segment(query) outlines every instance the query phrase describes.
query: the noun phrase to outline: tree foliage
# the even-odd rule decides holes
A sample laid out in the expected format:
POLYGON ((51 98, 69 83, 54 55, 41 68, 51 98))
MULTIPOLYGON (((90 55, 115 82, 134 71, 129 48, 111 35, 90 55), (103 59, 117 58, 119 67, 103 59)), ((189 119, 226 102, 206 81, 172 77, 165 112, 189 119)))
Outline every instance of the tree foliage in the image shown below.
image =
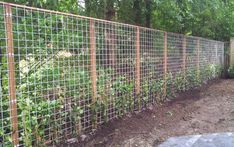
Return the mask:
POLYGON ((211 0, 207 1, 201 0, 134 0, 130 1, 120 0, 55 0, 51 1, 47 0, 36 0, 38 1, 30 0, 5 0, 5 1, 43 8, 83 15, 104 19, 139 25, 163 30, 167 31, 180 33, 184 34, 204 37, 214 39, 226 41, 233 35, 234 17, 233 11, 234 9, 234 2, 231 0, 211 0))

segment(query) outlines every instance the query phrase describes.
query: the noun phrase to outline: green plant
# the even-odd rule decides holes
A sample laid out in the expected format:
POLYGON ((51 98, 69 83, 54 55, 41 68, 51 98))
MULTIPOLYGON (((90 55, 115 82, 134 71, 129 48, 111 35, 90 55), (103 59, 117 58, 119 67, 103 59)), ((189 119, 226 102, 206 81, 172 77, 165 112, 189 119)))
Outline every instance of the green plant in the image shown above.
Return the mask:
POLYGON ((109 98, 111 94, 111 91, 112 79, 110 75, 111 75, 113 71, 109 68, 110 69, 101 68, 103 67, 98 67, 98 75, 99 75, 97 79, 97 94, 96 101, 92 102, 89 106, 91 110, 92 114, 92 118, 93 127, 97 127, 96 126, 98 122, 97 118, 99 114, 100 115, 104 117, 104 121, 107 121, 107 115, 108 105, 110 101, 109 98))
POLYGON ((230 65, 230 67, 228 69, 228 75, 230 78, 234 78, 234 65, 230 65))
POLYGON ((173 76, 171 72, 167 73, 166 73, 165 77, 164 82, 166 85, 165 89, 166 87, 166 93, 165 98, 168 97, 175 95, 174 94, 174 93, 171 89, 171 88, 173 84, 173 76))
POLYGON ((93 126, 95 129, 97 126, 98 121, 97 118, 100 113, 102 117, 103 115, 106 122, 107 120, 107 109, 108 105, 107 101, 108 102, 106 98, 104 99, 105 98, 100 99, 100 98, 95 101, 96 102, 90 103, 92 104, 88 106, 90 107, 92 114, 92 118, 91 118, 93 126))
POLYGON ((76 103, 74 103, 72 107, 71 115, 73 124, 75 127, 75 133, 79 134, 81 129, 81 121, 80 123, 81 116, 84 112, 84 111, 79 105, 78 107, 76 103))
POLYGON ((224 68, 220 65, 216 65, 216 69, 215 67, 216 70, 215 73, 217 77, 220 77, 222 74, 224 70, 224 68))
POLYGON ((153 80, 152 82, 151 91, 154 95, 155 94, 157 95, 153 98, 157 101, 155 102, 159 102, 162 101, 164 94, 164 87, 165 89, 164 85, 165 83, 163 79, 159 79, 157 80, 153 80))
POLYGON ((175 88, 175 92, 182 91, 186 90, 185 89, 185 86, 186 80, 184 76, 184 74, 181 70, 180 72, 176 73, 176 75, 175 75, 173 84, 175 88))
POLYGON ((214 64, 210 64, 200 67, 200 73, 201 81, 206 81, 217 77, 221 75, 222 71, 222 69, 220 65, 214 64))
POLYGON ((133 94, 134 86, 134 82, 132 81, 128 81, 126 77, 122 76, 118 76, 113 83, 112 88, 113 91, 112 92, 113 96, 115 96, 115 107, 119 115, 120 116, 121 116, 129 110, 132 111, 133 109, 134 103, 133 94))
POLYGON ((185 89, 187 90, 194 87, 199 86, 201 85, 201 81, 198 74, 201 72, 199 71, 198 71, 195 69, 188 69, 186 72, 186 78, 185 76, 186 82, 185 89))
POLYGON ((57 136, 60 136, 64 134, 63 126, 68 122, 71 122, 75 128, 73 129, 77 132, 80 131, 80 127, 76 127, 80 122, 80 117, 83 113, 83 109, 78 102, 82 100, 86 100, 90 94, 87 91, 91 84, 91 82, 89 78, 89 74, 85 68, 72 68, 71 64, 69 71, 62 68, 68 64, 68 60, 64 59, 62 63, 57 63, 61 66, 55 64, 51 64, 54 62, 49 62, 37 70, 31 73, 25 72, 21 73, 21 84, 17 84, 17 90, 22 92, 18 96, 18 105, 19 121, 22 121, 18 127, 22 130, 21 134, 22 141, 26 146, 30 146, 40 144, 44 144, 47 140, 57 142, 57 136), (49 128, 50 132, 47 131, 49 128), (59 119, 62 121, 57 121, 59 119), (77 74, 70 74, 75 73, 77 74))
POLYGON ((150 89, 149 81, 147 80, 143 80, 141 88, 142 90, 142 99, 145 104, 147 104, 149 99, 149 95, 150 89))

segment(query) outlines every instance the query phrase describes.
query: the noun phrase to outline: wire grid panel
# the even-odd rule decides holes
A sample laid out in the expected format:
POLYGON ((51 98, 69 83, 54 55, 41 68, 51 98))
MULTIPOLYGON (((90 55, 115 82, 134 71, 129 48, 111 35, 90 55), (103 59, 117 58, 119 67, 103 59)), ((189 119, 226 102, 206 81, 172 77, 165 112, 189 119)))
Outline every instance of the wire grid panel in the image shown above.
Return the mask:
POLYGON ((183 50, 182 45, 183 47, 183 36, 178 34, 172 33, 167 33, 168 35, 167 34, 168 40, 167 38, 168 44, 167 42, 168 46, 168 71, 172 72, 173 76, 176 72, 178 72, 182 70, 182 66, 183 50))
POLYGON ((224 43, 222 42, 217 42, 217 61, 218 65, 220 65, 222 67, 226 66, 225 65, 224 61, 225 63, 224 58, 224 43))
MULTIPOLYGON (((167 93, 173 93, 178 90, 183 90, 194 87, 197 83, 191 80, 200 73, 201 81, 205 81, 214 77, 214 65, 223 65, 224 43, 195 37, 190 37, 173 33, 167 33, 166 39, 164 32, 130 25, 100 20, 78 16, 26 7, 16 5, 12 5, 12 16, 14 52, 14 63, 15 69, 18 122, 19 146, 46 145, 54 145, 77 135, 90 132, 98 126, 103 123, 119 117, 134 110, 141 110, 149 105, 162 100, 163 96, 164 84, 166 83, 167 93), (137 88, 140 88, 140 94, 137 93, 137 88)), ((1 111, 0 140, 3 146, 12 146, 12 127, 9 89, 10 85, 7 83, 11 80, 9 76, 7 48, 6 27, 4 11, 2 3, 0 6, 0 31, 1 83, 0 87, 1 111)))
MULTIPOLYGON (((182 35, 177 34, 173 33, 167 33, 167 60, 168 64, 167 69, 168 67, 167 74, 167 82, 168 86, 167 95, 171 95, 170 96, 176 91, 176 87, 179 85, 173 83, 176 78, 177 74, 179 77, 177 78, 182 78, 183 72, 183 42, 184 36, 182 35)), ((180 82, 179 84, 181 85, 180 82)))
POLYGON ((121 25, 113 23, 95 21, 96 46, 97 62, 97 92, 98 96, 95 108, 97 112, 95 121, 99 124, 120 116, 134 109, 133 108, 134 97, 133 97, 135 73, 135 44, 136 36, 135 31, 135 27, 131 27, 126 25, 121 25))
POLYGON ((198 43, 198 39, 191 37, 186 37, 186 69, 191 69, 196 68, 197 60, 198 49, 197 48, 198 43))
POLYGON ((216 64, 217 58, 217 43, 216 45, 215 41, 210 41, 209 44, 209 48, 210 56, 209 63, 214 64, 216 64))
POLYGON ((162 89, 163 83, 162 81, 164 77, 163 75, 164 73, 164 65, 163 67, 164 61, 164 32, 144 28, 140 28, 140 59, 141 65, 140 63, 141 75, 141 80, 140 78, 142 91, 141 94, 141 98, 142 104, 141 102, 141 107, 144 107, 148 105, 159 101, 162 97, 162 89))
POLYGON ((206 50, 206 46, 207 46, 205 41, 204 39, 200 39, 200 52, 199 50, 200 59, 199 57, 200 71, 201 81, 206 80, 206 77, 205 72, 203 72, 205 69, 207 65, 207 61, 208 63, 207 58, 209 56, 205 56, 208 55, 206 50))
POLYGON ((19 123, 20 145, 30 146, 34 144, 47 143, 54 143, 59 140, 70 137, 74 134, 79 132, 83 129, 87 129, 91 128, 90 109, 88 106, 91 102, 91 81, 89 77, 89 20, 81 18, 37 11, 16 7, 12 7, 12 16, 14 29, 13 29, 15 49, 15 69, 17 85, 18 117, 19 123))
POLYGON ((209 45, 210 44, 209 40, 203 39, 201 39, 200 42, 200 67, 201 81, 207 81, 209 77, 207 73, 206 73, 209 67, 207 66, 209 66, 209 62, 210 62, 212 58, 211 59, 212 55, 212 52, 210 52, 209 45))
POLYGON ((186 39, 186 54, 185 58, 186 70, 185 68, 186 75, 186 79, 187 83, 185 83, 186 85, 185 89, 188 89, 193 87, 197 84, 195 80, 199 73, 198 68, 199 61, 198 57, 199 47, 199 39, 197 38, 187 36, 186 39))

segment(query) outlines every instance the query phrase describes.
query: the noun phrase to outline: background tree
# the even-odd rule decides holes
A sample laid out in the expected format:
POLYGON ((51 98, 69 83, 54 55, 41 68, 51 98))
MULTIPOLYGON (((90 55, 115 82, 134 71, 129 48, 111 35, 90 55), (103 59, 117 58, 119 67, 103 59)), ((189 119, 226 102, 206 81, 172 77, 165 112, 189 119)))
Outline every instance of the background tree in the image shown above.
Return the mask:
POLYGON ((207 1, 201 0, 134 0, 130 1, 120 0, 55 0, 51 1, 47 0, 36 0, 38 1, 30 0, 5 0, 3 1, 27 5, 42 8, 66 12, 94 17, 104 19, 139 25, 141 26, 150 27, 167 31, 181 33, 189 35, 193 35, 198 36, 226 41, 233 35, 234 19, 233 8, 234 10, 234 2, 231 0, 211 0, 207 1))

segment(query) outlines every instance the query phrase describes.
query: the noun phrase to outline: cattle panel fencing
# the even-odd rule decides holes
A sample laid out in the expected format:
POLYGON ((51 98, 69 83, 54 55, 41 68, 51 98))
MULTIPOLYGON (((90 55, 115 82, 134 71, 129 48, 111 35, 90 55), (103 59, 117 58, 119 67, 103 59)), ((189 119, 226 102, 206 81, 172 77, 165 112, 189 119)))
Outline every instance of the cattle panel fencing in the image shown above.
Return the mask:
POLYGON ((209 80, 219 76, 224 63, 224 43, 219 41, 167 32, 126 24, 87 17, 59 12, 0 2, 0 74, 1 78, 0 91, 0 145, 6 146, 55 145, 60 142, 64 142, 68 139, 82 134, 91 132, 103 123, 120 117, 127 113, 135 111, 140 111, 152 104, 161 103, 167 98, 173 97, 176 93, 197 87, 209 80))

